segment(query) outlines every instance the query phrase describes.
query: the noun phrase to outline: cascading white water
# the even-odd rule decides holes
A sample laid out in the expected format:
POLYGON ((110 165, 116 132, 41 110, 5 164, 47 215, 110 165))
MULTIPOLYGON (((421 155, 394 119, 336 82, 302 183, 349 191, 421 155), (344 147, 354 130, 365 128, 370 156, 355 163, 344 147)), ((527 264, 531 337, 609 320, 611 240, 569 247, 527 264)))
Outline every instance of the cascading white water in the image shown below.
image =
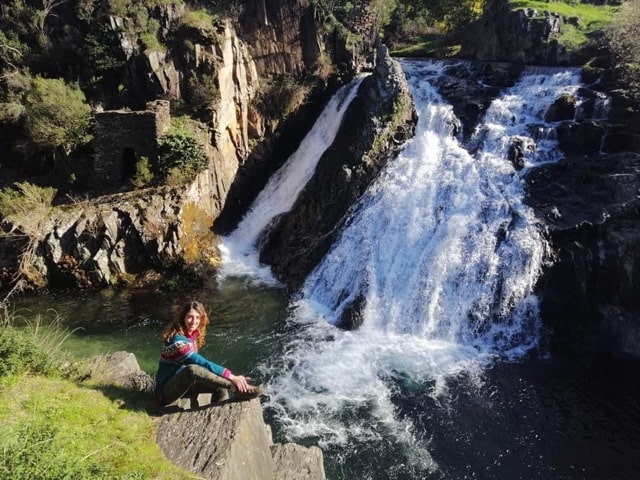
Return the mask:
POLYGON ((324 152, 333 142, 342 122, 343 117, 349 105, 357 93, 360 83, 364 77, 360 77, 349 84, 340 88, 328 103, 310 131, 305 137, 296 150, 269 180, 237 227, 221 244, 222 264, 219 274, 220 278, 228 276, 247 276, 256 277, 266 283, 275 283, 269 268, 260 265, 256 245, 260 235, 275 216, 290 210, 301 191, 313 174, 320 158, 324 152))
POLYGON ((523 202, 522 174, 506 158, 512 137, 533 138, 537 145, 525 158, 525 169, 558 159, 552 127, 544 122, 544 110, 563 92, 574 92, 580 84, 577 72, 566 70, 525 73, 519 82, 491 105, 473 141, 480 149, 473 157, 451 133, 455 119, 452 107, 442 100, 431 83, 444 66, 424 61, 403 63, 420 117, 415 136, 396 160, 392 160, 360 201, 332 250, 308 278, 294 307, 291 322, 296 325, 294 336, 282 358, 265 367, 265 372, 271 379, 269 405, 289 438, 314 437, 321 445, 360 444, 390 438, 406 446, 407 460, 427 470, 435 467, 428 453, 428 440, 415 436, 410 419, 396 417, 393 397, 396 390, 429 383, 433 399, 446 398, 447 379, 462 372, 473 377, 495 357, 518 357, 535 346, 538 338, 537 300, 532 294, 547 248, 530 209, 523 202), (354 332, 336 328, 343 311, 359 297, 364 298, 363 325, 354 332))

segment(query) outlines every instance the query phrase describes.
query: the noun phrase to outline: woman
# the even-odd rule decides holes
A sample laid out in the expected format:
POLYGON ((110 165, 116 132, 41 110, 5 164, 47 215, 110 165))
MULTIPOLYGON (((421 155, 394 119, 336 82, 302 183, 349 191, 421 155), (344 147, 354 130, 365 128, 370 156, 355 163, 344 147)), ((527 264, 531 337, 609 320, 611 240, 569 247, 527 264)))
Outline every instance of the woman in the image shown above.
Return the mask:
POLYGON ((209 392, 214 394, 214 401, 220 401, 229 399, 229 389, 234 392, 234 399, 243 399, 254 398, 262 394, 262 388, 250 385, 250 378, 242 375, 234 375, 230 370, 210 361, 197 352, 204 345, 206 329, 210 321, 202 303, 195 301, 185 304, 176 320, 166 328, 163 334, 164 344, 161 350, 159 365, 156 377, 156 385, 155 396, 157 409, 169 404, 188 393, 193 394, 209 392))

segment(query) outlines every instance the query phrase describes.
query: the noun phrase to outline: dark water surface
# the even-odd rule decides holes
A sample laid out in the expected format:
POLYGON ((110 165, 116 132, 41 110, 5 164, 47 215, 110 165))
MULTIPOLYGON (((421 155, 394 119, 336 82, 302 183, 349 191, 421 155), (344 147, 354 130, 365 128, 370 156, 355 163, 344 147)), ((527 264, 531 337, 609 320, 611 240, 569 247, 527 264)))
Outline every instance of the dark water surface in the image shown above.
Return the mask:
MULTIPOLYGON (((329 479, 491 479, 634 480, 640 478, 640 365, 613 361, 586 366, 570 361, 555 359, 531 359, 516 363, 496 363, 477 380, 460 376, 449 381, 447 395, 439 399, 428 395, 429 386, 398 382, 392 400, 399 418, 410 418, 416 437, 422 440, 438 468, 425 472, 408 461, 400 446, 381 439, 357 445, 335 445, 325 448, 325 467, 329 479)), ((80 328, 70 335, 64 346, 76 355, 85 356, 121 350, 134 352, 143 368, 151 373, 155 371, 162 327, 171 319, 172 308, 191 298, 202 300, 210 310, 212 321, 204 354, 236 371, 250 374, 261 382, 268 382, 269 378, 261 378, 257 365, 267 364, 281 354, 292 327, 286 323, 288 299, 282 290, 265 287, 248 287, 240 281, 226 281, 223 288, 189 293, 131 292, 106 291, 99 293, 45 294, 20 298, 15 301, 14 310, 27 318, 40 313, 44 322, 54 317, 53 309, 69 329, 80 328)), ((267 408, 265 418, 272 424, 276 441, 283 441, 281 430, 267 408)), ((367 412, 344 412, 355 419, 367 412)), ((314 438, 306 438, 301 443, 314 445, 314 438)))

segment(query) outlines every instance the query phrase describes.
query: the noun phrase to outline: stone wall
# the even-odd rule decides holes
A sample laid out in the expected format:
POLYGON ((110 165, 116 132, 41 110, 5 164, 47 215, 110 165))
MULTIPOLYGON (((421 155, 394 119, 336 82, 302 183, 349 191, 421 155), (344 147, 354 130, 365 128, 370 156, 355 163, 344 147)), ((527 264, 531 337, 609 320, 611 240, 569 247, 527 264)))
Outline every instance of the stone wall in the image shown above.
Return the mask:
POLYGON ((158 137, 164 134, 170 126, 170 120, 169 101, 158 100, 149 103, 145 111, 127 111, 123 110, 99 112, 95 116, 95 129, 94 186, 99 189, 117 188, 128 180, 134 171, 135 161, 142 157, 146 157, 152 162, 156 161, 158 155, 157 142, 158 137))

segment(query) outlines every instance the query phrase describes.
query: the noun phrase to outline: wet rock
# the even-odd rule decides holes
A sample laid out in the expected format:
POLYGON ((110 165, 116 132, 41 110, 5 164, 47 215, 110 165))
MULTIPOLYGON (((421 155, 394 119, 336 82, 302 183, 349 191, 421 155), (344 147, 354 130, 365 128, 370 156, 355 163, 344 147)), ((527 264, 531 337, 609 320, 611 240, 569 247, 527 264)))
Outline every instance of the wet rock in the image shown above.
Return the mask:
POLYGON ((508 157, 516 170, 520 170, 525 166, 526 156, 536 151, 536 145, 534 140, 528 137, 516 136, 511 138, 508 150, 508 157))
POLYGON ((503 88, 512 86, 523 71, 523 66, 519 65, 493 62, 488 63, 480 62, 470 62, 463 64, 450 66, 438 77, 436 84, 438 91, 453 107, 456 116, 462 125, 453 127, 452 132, 455 136, 460 135, 464 142, 469 140, 484 113, 503 88))
POLYGON ((575 115, 576 107, 576 100, 574 96, 570 94, 563 94, 555 100, 553 104, 550 106, 545 115, 545 122, 554 122, 566 120, 573 120, 575 115))
POLYGON ((624 340, 635 336, 640 327, 640 284, 635 280, 640 272, 640 154, 628 152, 608 155, 571 156, 561 162, 534 170, 527 178, 527 203, 535 209, 537 217, 543 221, 549 230, 554 256, 553 263, 546 270, 541 280, 541 310, 544 321, 553 327, 555 345, 561 349, 575 352, 579 355, 602 352, 625 356, 636 355, 637 350, 624 340))
POLYGON ((556 130, 559 145, 563 152, 568 156, 583 154, 596 154, 600 151, 603 137, 605 134, 605 127, 597 123, 588 121, 578 123, 570 122, 564 123, 558 126, 556 130))

